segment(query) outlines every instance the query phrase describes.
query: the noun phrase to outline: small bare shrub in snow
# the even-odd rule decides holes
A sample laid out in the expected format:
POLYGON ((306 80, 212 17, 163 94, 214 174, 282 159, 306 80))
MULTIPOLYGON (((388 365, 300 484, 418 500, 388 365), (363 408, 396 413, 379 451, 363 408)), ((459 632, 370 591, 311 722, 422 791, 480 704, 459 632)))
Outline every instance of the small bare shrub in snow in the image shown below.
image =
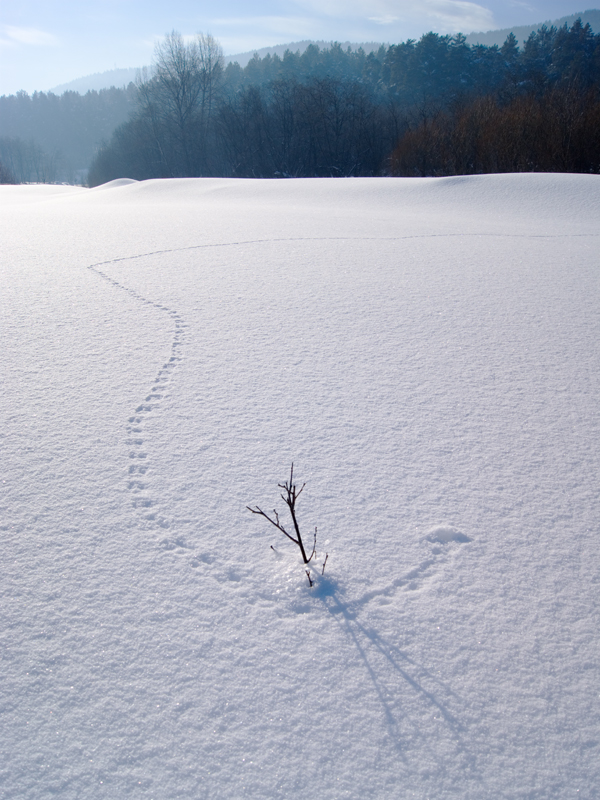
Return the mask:
MULTIPOLYGON (((248 510, 265 518, 288 538, 297 545, 300 550, 304 564, 308 565, 316 555, 317 529, 315 525, 313 545, 311 554, 307 557, 296 514, 296 503, 306 484, 304 482, 299 491, 293 481, 293 464, 292 462, 289 481, 277 485, 283 490, 280 496, 288 507, 292 520, 295 536, 286 529, 280 519, 278 512, 274 508, 271 517, 258 506, 253 507, 247 506, 248 510)), ((314 583, 309 569, 307 567, 306 572, 310 587, 314 583)), ((321 574, 324 574, 328 554, 326 554, 321 574)))

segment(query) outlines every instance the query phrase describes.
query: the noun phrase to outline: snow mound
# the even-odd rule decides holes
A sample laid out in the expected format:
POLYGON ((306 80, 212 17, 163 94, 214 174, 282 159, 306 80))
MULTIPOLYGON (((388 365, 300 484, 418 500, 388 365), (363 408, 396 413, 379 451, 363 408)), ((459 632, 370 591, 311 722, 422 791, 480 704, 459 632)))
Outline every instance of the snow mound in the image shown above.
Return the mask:
POLYGON ((472 541, 472 539, 454 527, 449 525, 441 525, 431 528, 425 538, 426 540, 433 543, 440 543, 445 544, 451 542, 467 543, 472 541))
MULTIPOLYGON (((305 179, 282 180, 202 178, 154 179, 136 182, 126 178, 112 181, 87 192, 89 202, 129 202, 141 205, 177 204, 211 206, 215 211, 220 208, 230 214, 235 207, 246 212, 249 207, 284 210, 310 218, 310 227, 314 227, 315 216, 321 216, 331 223, 331 208, 339 219, 355 216, 357 207, 362 207, 368 218, 379 220, 380 234, 390 233, 398 224, 399 214, 408 235, 420 235, 424 229, 437 235, 470 235, 493 234, 499 237, 546 235, 555 233, 557 221, 570 225, 570 235, 585 233, 587 220, 592 216, 600 214, 600 177, 593 175, 519 173, 418 179, 409 178, 305 179), (125 195, 120 189, 130 186, 125 195)), ((376 232, 371 227, 367 235, 372 236, 376 232)))
POLYGON ((120 187, 138 183, 138 181, 133 179, 125 178, 118 178, 120 179, 115 179, 99 186, 94 187, 93 191, 100 191, 110 189, 118 188, 120 187))

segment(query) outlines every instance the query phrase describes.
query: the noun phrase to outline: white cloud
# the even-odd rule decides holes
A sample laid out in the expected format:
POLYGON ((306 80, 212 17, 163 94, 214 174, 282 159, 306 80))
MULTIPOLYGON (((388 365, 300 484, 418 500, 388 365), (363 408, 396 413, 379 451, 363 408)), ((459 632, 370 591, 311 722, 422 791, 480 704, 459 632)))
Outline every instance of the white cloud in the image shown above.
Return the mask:
POLYGON ((52 34, 32 28, 25 28, 7 25, 3 29, 6 37, 9 37, 3 41, 15 44, 22 44, 32 46, 57 46, 59 43, 58 39, 52 34))
POLYGON ((495 22, 492 12, 480 4, 466 0, 296 0, 296 4, 319 15, 342 20, 350 18, 362 18, 366 21, 374 22, 379 25, 392 25, 405 22, 425 21, 440 32, 456 31, 461 30, 468 31, 494 28, 495 22))
POLYGON ((373 16, 382 17, 397 12, 403 3, 392 0, 296 0, 297 5, 307 8, 320 15, 343 19, 350 17, 361 17, 368 18, 373 16))
POLYGON ((495 25, 494 17, 491 11, 475 3, 458 0, 430 0, 425 4, 427 17, 436 21, 440 27, 453 31, 464 30, 463 31, 492 29, 495 25))
POLYGON ((510 7, 515 7, 524 9, 530 12, 535 12, 535 6, 527 2, 523 2, 520 0, 512 0, 508 3, 510 7))
POLYGON ((399 17, 394 16, 390 15, 386 15, 382 17, 368 17, 369 21, 375 22, 376 24, 383 25, 389 25, 399 21, 399 17))

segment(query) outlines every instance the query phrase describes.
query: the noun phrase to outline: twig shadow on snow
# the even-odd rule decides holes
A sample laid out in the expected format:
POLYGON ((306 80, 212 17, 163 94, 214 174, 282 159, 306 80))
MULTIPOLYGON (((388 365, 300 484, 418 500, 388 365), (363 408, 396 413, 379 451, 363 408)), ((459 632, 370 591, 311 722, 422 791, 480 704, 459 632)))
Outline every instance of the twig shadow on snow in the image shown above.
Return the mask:
MULTIPOLYGON (((334 579, 320 577, 318 583, 312 590, 314 597, 322 601, 327 610, 354 645, 365 667, 383 710, 386 726, 395 748, 404 759, 398 720, 389 698, 389 693, 367 653, 367 646, 372 645, 409 687, 438 712, 461 744, 462 749, 466 749, 460 740, 460 735, 463 730, 463 726, 441 700, 409 674, 406 668, 401 665, 401 660, 415 667, 429 679, 436 682, 446 693, 456 697, 454 692, 426 669, 383 638, 377 631, 368 629, 358 621, 354 603, 345 603, 340 598, 341 590, 334 579)), ((417 723, 411 723, 414 727, 418 729, 417 723)))

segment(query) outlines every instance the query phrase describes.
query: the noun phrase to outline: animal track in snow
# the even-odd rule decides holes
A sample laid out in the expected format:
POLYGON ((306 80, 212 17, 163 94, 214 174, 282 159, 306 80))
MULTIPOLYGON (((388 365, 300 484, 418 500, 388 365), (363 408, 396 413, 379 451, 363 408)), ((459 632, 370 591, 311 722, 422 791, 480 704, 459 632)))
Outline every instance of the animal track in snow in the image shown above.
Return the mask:
MULTIPOLYGON (((151 461, 144 436, 144 427, 150 414, 155 414, 160 408, 162 401, 167 397, 174 371, 182 359, 181 351, 183 343, 185 324, 180 314, 162 303, 149 300, 135 290, 122 284, 103 271, 100 267, 119 261, 129 259, 116 259, 112 261, 91 265, 87 268, 96 274, 112 286, 128 294, 141 304, 152 307, 168 315, 174 327, 170 354, 167 359, 160 367, 151 385, 127 422, 126 428, 127 436, 125 443, 128 448, 128 458, 132 461, 127 470, 127 488, 132 496, 132 505, 149 526, 163 531, 171 527, 172 522, 167 515, 160 514, 160 503, 150 496, 148 485, 144 480, 140 480, 151 468, 151 461)), ((171 539, 163 539, 159 546, 164 550, 185 550, 190 549, 180 535, 171 539)), ((140 258, 132 255, 131 259, 140 258)))
POLYGON ((381 605, 391 603, 395 595, 399 592, 415 591, 420 589, 436 576, 442 567, 451 561, 457 550, 453 545, 468 543, 473 540, 453 526, 447 525, 439 525, 430 529, 422 541, 433 546, 429 547, 429 555, 406 573, 384 586, 375 588, 367 592, 357 599, 344 603, 338 600, 336 604, 330 607, 331 613, 343 613, 347 616, 355 616, 360 609, 376 599, 381 605))

